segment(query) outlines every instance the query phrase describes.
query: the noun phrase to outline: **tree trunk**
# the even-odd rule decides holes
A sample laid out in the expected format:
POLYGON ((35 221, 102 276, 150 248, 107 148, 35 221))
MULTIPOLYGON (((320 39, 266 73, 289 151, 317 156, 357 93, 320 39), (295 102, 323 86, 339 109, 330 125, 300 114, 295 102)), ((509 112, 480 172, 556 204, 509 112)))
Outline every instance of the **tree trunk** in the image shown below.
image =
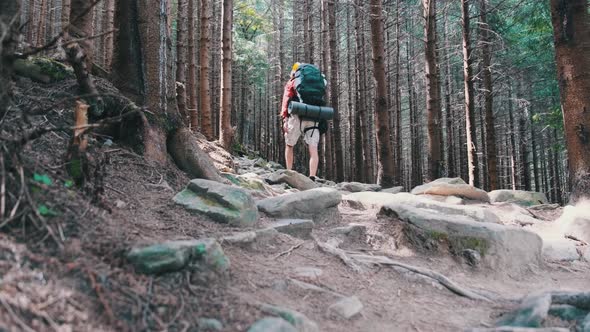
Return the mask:
POLYGON ((371 11, 370 9, 371 16, 370 20, 372 36, 373 62, 374 69, 373 73, 376 85, 375 108, 375 124, 377 128, 377 148, 378 168, 377 183, 385 188, 392 187, 394 183, 395 170, 394 169, 392 148, 390 139, 389 114, 387 107, 387 90, 385 78, 385 55, 383 43, 382 0, 370 0, 371 11))
POLYGON ((176 96, 179 113, 181 114, 183 122, 187 122, 189 119, 187 109, 187 102, 186 87, 187 89, 186 74, 187 64, 186 60, 187 56, 187 24, 188 26, 187 17, 187 0, 179 0, 178 4, 176 52, 177 52, 176 71, 176 80, 178 83, 176 87, 176 96))
MULTIPOLYGON (((111 71, 113 52, 113 33, 110 33, 105 36, 104 43, 104 52, 105 70, 111 71)), ((114 28, 114 24, 115 0, 107 0, 105 7, 106 7, 106 25, 110 31, 114 28)))
POLYGON ((0 48, 0 118, 4 118, 5 114, 12 102, 13 92, 12 94, 13 86, 12 78, 13 68, 14 54, 18 45, 20 20, 19 19, 20 1, 14 0, 4 0, 0 2, 0 45, 3 45, 0 48))
POLYGON ((188 2, 187 14, 188 22, 188 48, 187 52, 188 60, 188 71, 187 84, 186 84, 188 92, 188 109, 190 117, 190 128, 194 131, 198 130, 199 126, 199 121, 197 109, 196 74, 196 67, 197 67, 195 54, 195 13, 194 0, 187 0, 188 2))
POLYGON ((368 182, 372 179, 373 170, 372 166, 373 164, 371 156, 369 133, 368 125, 367 102, 366 100, 368 91, 367 84, 367 75, 365 55, 365 47, 364 22, 362 14, 364 8, 362 0, 355 0, 356 9, 355 18, 355 35, 357 47, 356 57, 357 65, 357 79, 359 83, 358 95, 359 99, 359 105, 357 109, 360 114, 360 127, 361 135, 358 139, 362 140, 362 148, 363 152, 362 161, 362 165, 363 175, 361 181, 368 182))
POLYGON ((334 131, 333 132, 335 164, 335 178, 336 182, 340 182, 344 181, 344 162, 342 146, 341 127, 339 103, 339 79, 338 75, 339 67, 339 62, 337 50, 337 39, 336 12, 336 0, 330 0, 328 3, 329 40, 330 66, 330 89, 331 105, 334 110, 333 127, 334 131))
POLYGON ((469 0, 462 0, 462 16, 463 54, 464 74, 465 96, 465 120, 468 168, 469 185, 478 186, 479 178, 477 165, 475 125, 474 98, 474 91, 473 72, 471 55, 472 51, 471 47, 470 34, 469 0))
POLYGON ((209 75, 209 50, 210 46, 209 25, 209 0, 201 0, 201 20, 200 43, 199 47, 200 69, 199 73, 200 89, 199 110, 201 114, 202 125, 201 123, 202 132, 208 140, 214 140, 214 135, 211 110, 209 75))
MULTIPOLYGON (((47 0, 40 0, 40 10, 39 21, 37 22, 30 22, 29 24, 34 25, 32 26, 36 25, 38 29, 37 32, 37 37, 36 44, 39 45, 44 45, 46 41, 46 32, 47 20, 46 22, 47 14, 47 6, 48 8, 47 0)), ((52 24, 52 22, 49 23, 52 24)))
POLYGON ((495 123, 493 109, 493 89, 491 63, 492 58, 491 47, 490 28, 487 22, 487 4, 488 0, 480 0, 481 22, 482 55, 483 75, 483 85, 486 134, 485 139, 487 150, 487 164, 489 179, 489 190, 498 190, 497 157, 497 150, 495 128, 495 123))
POLYGON ((232 96, 232 36, 233 14, 233 0, 223 0, 222 19, 222 31, 221 35, 222 51, 221 87, 220 102, 220 143, 226 150, 230 150, 231 147, 233 134, 231 126, 232 96))
POLYGON ((521 181, 523 188, 527 191, 531 191, 531 186, 530 167, 528 155, 528 151, 527 147, 528 145, 526 125, 526 119, 524 115, 519 116, 519 125, 520 151, 521 163, 520 161, 522 171, 521 176, 521 181))
POLYGON ((568 153, 569 169, 570 202, 574 203, 590 196, 590 77, 587 73, 590 69, 590 18, 588 12, 588 5, 586 0, 551 0, 551 9, 556 55, 557 69, 561 100, 564 119, 566 144, 568 153))
MULTIPOLYGON (((71 36, 75 38, 81 38, 88 37, 93 35, 92 18, 92 11, 88 12, 84 14, 93 2, 90 0, 71 0, 70 19, 73 23, 69 31, 71 36), (77 18, 76 22, 72 21, 77 18)), ((93 50, 92 46, 93 44, 92 40, 81 40, 79 43, 86 57, 85 62, 88 69, 92 69, 93 57, 93 50)))
POLYGON ((511 172, 511 181, 513 190, 519 189, 519 175, 517 161, 516 131, 514 126, 515 122, 513 114, 513 108, 512 89, 510 86, 509 91, 508 100, 508 108, 509 122, 506 128, 510 130, 509 134, 511 150, 510 149, 511 172))
POLYGON ((442 162, 441 142, 440 137, 441 133, 441 123, 439 122, 441 110, 440 97, 440 82, 438 68, 438 62, 436 48, 437 35, 436 30, 436 0, 423 0, 423 6, 424 16, 426 20, 424 27, 426 40, 425 47, 425 64, 428 128, 428 181, 436 180, 442 176, 442 162))

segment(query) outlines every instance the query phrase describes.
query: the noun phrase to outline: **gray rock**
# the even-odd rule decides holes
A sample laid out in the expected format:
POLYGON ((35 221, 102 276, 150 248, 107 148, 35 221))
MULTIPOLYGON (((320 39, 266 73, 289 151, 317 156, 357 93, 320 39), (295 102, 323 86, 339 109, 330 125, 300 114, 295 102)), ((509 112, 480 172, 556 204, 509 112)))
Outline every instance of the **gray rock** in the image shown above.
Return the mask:
MULTIPOLYGON (((388 216, 397 218, 403 222, 409 231, 437 243, 441 241, 448 242, 452 251, 456 254, 460 254, 465 249, 477 250, 482 255, 482 264, 494 268, 506 268, 520 271, 532 265, 541 265, 541 258, 542 240, 538 235, 520 228, 478 221, 476 214, 472 215, 466 214, 463 206, 455 211, 448 209, 436 209, 429 205, 422 207, 418 204, 405 204, 398 203, 385 205, 380 211, 379 216, 388 216)), ((444 203, 431 202, 439 205, 444 203)))
POLYGON ((542 294, 534 294, 526 297, 519 306, 518 310, 505 316, 498 322, 497 326, 529 327, 540 328, 547 317, 551 305, 552 299, 550 293, 544 293, 542 294))
POLYGON ((548 201, 544 193, 526 191, 516 190, 496 190, 489 193, 490 201, 493 203, 507 202, 517 204, 523 206, 530 206, 542 204, 547 204, 548 201))
POLYGON ((431 182, 414 188, 411 193, 415 195, 426 195, 454 196, 484 202, 489 202, 490 199, 485 191, 466 184, 461 178, 441 178, 431 182))
POLYGON ((588 311, 580 309, 574 306, 565 304, 561 304, 559 305, 551 305, 549 311, 549 315, 554 316, 566 321, 575 321, 582 320, 588 315, 588 311))
POLYGON ((276 315, 280 317, 288 322, 295 327, 297 331, 302 332, 318 332, 319 328, 316 323, 309 319, 303 314, 293 310, 277 306, 267 304, 263 304, 261 307, 262 311, 267 313, 276 315))
POLYGON ((206 215, 215 221, 228 224, 234 226, 252 226, 258 219, 258 212, 255 204, 250 194, 242 189, 212 181, 201 179, 196 179, 190 181, 186 189, 179 193, 174 197, 174 201, 192 212, 200 213, 206 215))
POLYGON ((305 191, 265 199, 257 202, 259 211, 276 218, 288 218, 311 219, 316 223, 322 224, 332 221, 339 221, 341 217, 338 208, 342 198, 341 194, 336 190, 328 188, 318 188, 305 191))
POLYGON ((334 228, 329 230, 328 234, 335 236, 341 239, 343 244, 347 244, 362 243, 366 242, 367 238, 367 228, 365 225, 352 223, 346 226, 334 228))
POLYGON ((580 328, 581 332, 590 332, 590 312, 581 323, 580 326, 580 328))
POLYGON ((272 245, 279 233, 278 231, 272 228, 259 229, 259 230, 235 233, 233 234, 224 236, 220 238, 221 242, 249 249, 261 249, 268 246, 272 245))
POLYGON ((381 186, 376 184, 366 184, 358 182, 343 182, 336 185, 337 189, 354 193, 355 192, 367 192, 365 191, 373 192, 381 190, 381 186))
POLYGON ((268 177, 267 181, 272 184, 283 183, 287 183, 292 187, 302 191, 303 191, 319 187, 315 182, 306 176, 295 171, 291 170, 281 170, 272 174, 268 177))
POLYGON ((268 317, 261 319, 254 323, 246 332, 298 332, 298 330, 291 324, 285 320, 281 318, 271 317, 268 317))
POLYGON ((275 170, 279 170, 286 169, 281 164, 271 161, 267 163, 266 168, 277 171, 275 170))
POLYGON ((294 237, 305 239, 311 239, 311 234, 315 223, 311 220, 301 219, 283 219, 275 222, 270 227, 278 231, 278 232, 288 234, 294 237))
POLYGON ((481 255, 478 251, 471 249, 466 249, 462 251, 462 255, 465 259, 467 264, 475 267, 479 265, 481 261, 481 255))
POLYGON ((316 279, 320 277, 323 273, 322 269, 311 267, 296 267, 294 273, 296 277, 308 279, 316 279))
POLYGON ((349 319, 360 313, 363 308, 363 305, 356 295, 351 297, 344 298, 339 301, 331 305, 328 309, 330 313, 344 319, 349 319))
POLYGON ((570 330, 566 328, 530 328, 518 327, 502 326, 504 327, 486 328, 477 328, 466 331, 468 332, 570 332, 570 330))
POLYGON ((223 330, 223 325, 219 320, 210 318, 199 318, 197 322, 197 323, 199 327, 199 331, 219 331, 223 330))
POLYGON ((355 209, 361 210, 370 209, 380 209, 383 205, 394 202, 397 200, 396 194, 386 193, 388 192, 365 192, 353 193, 346 195, 342 195, 342 202, 351 207, 355 209))
POLYGON ((401 186, 396 186, 398 187, 386 188, 381 190, 380 192, 387 193, 395 194, 403 192, 404 188, 401 186))
POLYGON ((173 241, 161 243, 143 247, 138 247, 134 248, 127 254, 127 258, 135 267, 137 271, 146 274, 160 274, 170 272, 178 271, 188 267, 195 268, 208 272, 221 273, 225 273, 229 268, 230 264, 229 259, 224 253, 218 242, 213 239, 201 239, 197 240, 191 240, 173 241))

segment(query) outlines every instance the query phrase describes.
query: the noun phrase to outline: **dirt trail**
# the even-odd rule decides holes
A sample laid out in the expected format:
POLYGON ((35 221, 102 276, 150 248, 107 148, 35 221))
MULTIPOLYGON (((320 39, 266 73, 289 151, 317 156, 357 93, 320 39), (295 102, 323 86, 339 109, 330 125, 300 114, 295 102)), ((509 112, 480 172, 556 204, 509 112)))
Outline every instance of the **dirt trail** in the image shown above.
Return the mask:
MULTIPOLYGON (((347 267, 337 258, 319 252, 312 241, 308 241, 289 255, 275 259, 276 253, 288 249, 301 240, 287 239, 279 245, 266 251, 254 253, 235 248, 227 248, 233 263, 234 286, 229 291, 240 293, 239 298, 247 302, 265 302, 297 310, 319 324, 322 331, 460 331, 468 327, 492 326, 495 318, 516 306, 516 301, 531 292, 547 290, 565 290, 580 291, 590 289, 589 266, 585 264, 565 265, 548 264, 524 275, 508 275, 500 271, 476 270, 462 266, 447 256, 434 256, 417 254, 405 249, 385 252, 397 260, 413 265, 427 268, 440 272, 462 285, 496 294, 501 300, 489 303, 471 300, 455 295, 435 282, 386 267, 374 268, 360 275, 347 267), (364 305, 361 316, 349 320, 331 318, 327 308, 337 300, 333 295, 307 290, 285 283, 289 277, 329 289, 347 296, 357 296, 364 305), (311 278, 298 276, 298 268, 313 267, 321 270, 321 275, 311 278)), ((364 224, 373 229, 387 229, 387 225, 378 224, 375 210, 359 211, 341 208, 344 221, 364 224)), ((315 228, 313 233, 321 237, 328 229, 337 225, 315 228)), ((356 250, 364 249, 370 252, 373 248, 357 243, 356 250)), ((394 234, 381 233, 386 237, 379 242, 387 243, 394 234)))

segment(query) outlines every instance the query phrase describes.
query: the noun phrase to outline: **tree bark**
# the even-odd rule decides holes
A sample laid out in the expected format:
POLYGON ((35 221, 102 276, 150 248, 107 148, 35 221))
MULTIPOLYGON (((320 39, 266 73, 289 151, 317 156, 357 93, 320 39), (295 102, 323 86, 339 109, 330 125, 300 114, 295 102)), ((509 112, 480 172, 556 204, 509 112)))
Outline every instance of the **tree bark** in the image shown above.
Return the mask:
POLYGON ((20 5, 20 1, 14 0, 4 0, 0 2, 0 45, 3 45, 0 48, 0 118, 3 118, 12 102, 13 92, 13 84, 12 79, 14 55, 18 44, 19 36, 19 28, 20 22, 19 17, 20 5))
POLYGON ((339 80, 338 74, 339 68, 339 62, 337 50, 337 37, 336 14, 336 0, 330 0, 328 3, 329 40, 330 58, 330 89, 331 105, 334 110, 333 127, 334 150, 335 162, 335 178, 336 182, 340 182, 344 181, 344 162, 342 146, 340 111, 339 106, 339 90, 338 92, 339 80))
POLYGON ((386 188, 394 186, 395 173, 392 148, 390 139, 389 114, 387 107, 387 90, 385 78, 385 55, 383 43, 382 0, 370 0, 371 10, 371 20, 370 18, 372 37, 373 61, 374 68, 373 73, 376 85, 375 108, 375 124, 377 128, 378 173, 377 178, 377 183, 386 188))
POLYGON ((478 173, 476 149, 475 121, 474 102, 474 91, 473 72, 471 55, 472 51, 471 47, 470 34, 469 0, 462 0, 462 20, 463 50, 464 79, 465 91, 465 120, 468 168, 469 185, 478 186, 479 178, 478 173))
POLYGON ((564 121, 566 142, 568 154, 569 172, 570 202, 574 203, 590 196, 590 77, 588 72, 590 68, 590 18, 588 12, 588 3, 584 0, 550 0, 556 54, 557 70, 564 121))
MULTIPOLYGON (((88 37, 93 35, 92 18, 92 13, 91 11, 80 17, 92 4, 92 0, 71 0, 70 17, 70 22, 77 18, 76 22, 73 22, 69 32, 75 38, 81 38, 88 37)), ((85 62, 88 69, 92 69, 93 57, 93 44, 92 40, 81 40, 79 43, 86 57, 85 62)))
POLYGON ((187 99, 186 90, 187 86, 186 77, 187 61, 186 63, 187 53, 187 27, 188 23, 187 18, 187 0, 178 0, 177 23, 176 51, 177 55, 176 68, 176 79, 177 83, 176 90, 176 96, 179 113, 181 114, 183 122, 189 121, 189 115, 187 109, 187 99))
POLYGON ((490 28, 487 22, 487 4, 488 0, 481 0, 480 4, 481 18, 481 33, 482 45, 483 85, 485 116, 486 136, 485 136, 487 151, 487 163, 489 178, 489 190, 498 190, 497 153, 497 149, 495 129, 495 122, 493 110, 493 89, 491 63, 492 58, 491 47, 490 28))
POLYGON ((440 81, 438 67, 438 62, 436 48, 437 37, 436 28, 436 0, 422 0, 423 12, 426 20, 424 27, 426 41, 425 44, 425 63, 427 112, 428 124, 428 177, 427 181, 433 181, 442 176, 442 156, 440 135, 441 127, 441 123, 439 122, 441 110, 440 97, 440 81))
POLYGON ((231 147, 233 134, 231 126, 232 96, 232 36, 233 14, 233 0, 223 0, 222 19, 222 31, 221 35, 222 51, 221 87, 220 102, 220 143, 226 150, 230 150, 231 147))
POLYGON ((187 51, 188 63, 188 71, 187 84, 186 84, 188 92, 188 108, 190 119, 190 127, 192 131, 197 131, 199 127, 199 121, 197 109, 196 74, 196 67, 197 67, 195 54, 195 13, 194 0, 187 0, 188 2, 187 14, 188 22, 188 47, 187 51))
POLYGON ((201 113, 201 123, 202 132, 208 140, 213 140, 214 136, 211 107, 209 77, 209 50, 210 46, 209 25, 209 0, 201 0, 201 24, 199 52, 200 64, 199 78, 200 84, 200 89, 199 110, 201 113))

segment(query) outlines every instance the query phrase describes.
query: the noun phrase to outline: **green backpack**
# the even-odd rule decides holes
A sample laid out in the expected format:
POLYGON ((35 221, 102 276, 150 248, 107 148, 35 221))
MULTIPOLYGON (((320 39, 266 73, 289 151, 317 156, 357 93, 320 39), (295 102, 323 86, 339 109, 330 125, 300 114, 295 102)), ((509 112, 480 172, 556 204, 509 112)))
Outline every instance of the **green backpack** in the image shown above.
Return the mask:
POLYGON ((324 101, 326 86, 325 81, 325 77, 321 72, 318 67, 312 64, 301 64, 295 73, 294 77, 295 81, 295 88, 298 94, 300 101, 308 105, 325 106, 326 104, 325 99, 324 101))

